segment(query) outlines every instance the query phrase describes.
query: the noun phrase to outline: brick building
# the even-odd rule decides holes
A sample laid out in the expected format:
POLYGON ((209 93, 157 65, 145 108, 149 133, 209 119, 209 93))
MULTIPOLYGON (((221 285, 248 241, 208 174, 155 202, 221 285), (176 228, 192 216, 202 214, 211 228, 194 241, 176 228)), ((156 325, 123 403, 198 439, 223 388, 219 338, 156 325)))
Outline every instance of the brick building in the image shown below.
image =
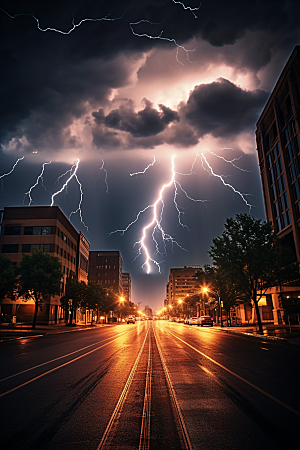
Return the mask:
MULTIPOLYGON (((294 261, 300 260, 300 152, 300 46, 296 46, 292 53, 277 82, 265 107, 257 123, 256 137, 259 162, 267 221, 272 222, 275 231, 285 247, 290 248, 294 261)), ((271 302, 273 309, 274 323, 281 323, 284 316, 300 313, 300 286, 287 286, 280 288, 279 285, 276 289, 270 290, 271 302)))
POLYGON ((122 286, 123 296, 126 301, 131 302, 131 277, 130 273, 122 273, 122 286))
POLYGON ((105 288, 112 288, 115 293, 120 296, 124 295, 123 294, 122 281, 122 257, 119 251, 89 251, 89 265, 88 280, 99 284, 105 288))
POLYGON ((183 300, 187 295, 191 295, 195 294, 197 290, 196 283, 195 275, 199 269, 199 266, 187 267, 186 266, 182 268, 170 268, 169 282, 167 284, 167 301, 168 305, 172 305, 177 304, 179 300, 183 300))
MULTIPOLYGON (((82 234, 77 231, 63 213, 58 206, 25 206, 21 207, 5 207, 1 215, 0 252, 19 265, 23 254, 30 254, 36 251, 41 250, 48 253, 52 256, 58 257, 62 265, 61 295, 64 292, 67 276, 77 275, 79 280, 87 280, 88 258, 88 250, 89 244, 82 234), (84 251, 81 242, 84 242, 84 251)), ((21 299, 14 301, 2 299, 1 312, 9 317, 17 315, 17 321, 31 321, 33 316, 34 302, 30 301, 25 302, 21 299)), ((60 303, 60 296, 56 295, 41 305, 37 317, 37 323, 56 323, 64 321, 64 315, 60 303)))

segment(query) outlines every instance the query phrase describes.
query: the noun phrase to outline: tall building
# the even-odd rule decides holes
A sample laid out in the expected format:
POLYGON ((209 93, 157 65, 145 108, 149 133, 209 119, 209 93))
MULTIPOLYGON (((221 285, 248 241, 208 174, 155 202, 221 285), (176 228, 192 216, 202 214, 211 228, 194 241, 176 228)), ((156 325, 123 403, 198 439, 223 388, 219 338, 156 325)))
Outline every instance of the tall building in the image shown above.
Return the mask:
POLYGON ((131 302, 131 277, 130 273, 122 273, 122 282, 123 296, 126 301, 131 302))
POLYGON ((90 283, 92 281, 99 284, 105 288, 112 288, 114 292, 118 295, 122 296, 123 292, 122 285, 122 257, 119 251, 89 251, 89 269, 88 278, 90 283))
MULTIPOLYGON (((296 46, 281 74, 261 115, 257 123, 256 137, 259 162, 267 221, 272 222, 275 231, 285 247, 290 248, 294 261, 300 261, 300 235, 299 231, 300 221, 300 121, 300 46, 296 46)), ((296 286, 282 287, 278 287, 269 292, 272 296, 273 312, 275 323, 281 323, 283 317, 287 314, 300 313, 300 288, 296 286)))
MULTIPOLYGON (((18 265, 21 261, 23 254, 30 254, 36 251, 41 250, 48 253, 52 256, 58 257, 62 265, 61 295, 64 291, 67 277, 77 275, 79 280, 87 280, 87 269, 89 244, 83 235, 77 231, 63 213, 58 206, 24 206, 20 207, 5 207, 1 214, 2 218, 0 240, 0 251, 18 265), (82 246, 82 240, 85 244, 85 251, 82 246), (86 262, 85 266, 82 261, 86 262)), ((34 305, 33 301, 24 302, 21 298, 15 301, 4 299, 1 306, 3 315, 17 316, 17 321, 32 321, 34 305)), ((41 305, 37 317, 38 323, 57 323, 64 320, 64 315, 60 303, 60 296, 56 295, 41 305)))
POLYGON ((183 300, 186 296, 195 294, 197 290, 196 284, 196 280, 195 275, 199 269, 199 266, 187 267, 186 266, 182 268, 170 268, 169 282, 167 284, 167 300, 169 305, 176 304, 179 300, 183 300))

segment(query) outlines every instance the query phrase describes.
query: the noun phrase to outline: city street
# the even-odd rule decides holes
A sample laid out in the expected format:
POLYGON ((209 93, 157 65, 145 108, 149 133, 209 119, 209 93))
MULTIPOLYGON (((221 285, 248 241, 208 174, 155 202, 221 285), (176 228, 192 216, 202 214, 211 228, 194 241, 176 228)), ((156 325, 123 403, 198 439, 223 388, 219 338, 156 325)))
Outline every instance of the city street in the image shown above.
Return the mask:
POLYGON ((20 339, 0 343, 1 364, 0 385, 1 419, 1 449, 55 450, 146 449, 253 450, 298 449, 300 445, 299 425, 300 421, 300 347, 289 342, 225 333, 216 328, 191 326, 172 322, 149 320, 135 323, 20 339))

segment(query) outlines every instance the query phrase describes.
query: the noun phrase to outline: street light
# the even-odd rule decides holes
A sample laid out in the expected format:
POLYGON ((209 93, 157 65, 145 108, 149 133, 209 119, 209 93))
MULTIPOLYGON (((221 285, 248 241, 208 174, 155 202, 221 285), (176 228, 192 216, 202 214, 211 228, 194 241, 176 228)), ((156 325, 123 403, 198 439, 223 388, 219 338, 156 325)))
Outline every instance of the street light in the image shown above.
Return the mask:
MULTIPOLYGON (((214 290, 209 289, 206 287, 202 287, 202 292, 204 293, 209 292, 213 293, 213 294, 218 296, 218 301, 220 316, 220 326, 223 327, 222 313, 223 301, 221 301, 220 296, 218 293, 213 291, 214 290)), ((219 322, 218 318, 217 317, 217 322, 219 322)))

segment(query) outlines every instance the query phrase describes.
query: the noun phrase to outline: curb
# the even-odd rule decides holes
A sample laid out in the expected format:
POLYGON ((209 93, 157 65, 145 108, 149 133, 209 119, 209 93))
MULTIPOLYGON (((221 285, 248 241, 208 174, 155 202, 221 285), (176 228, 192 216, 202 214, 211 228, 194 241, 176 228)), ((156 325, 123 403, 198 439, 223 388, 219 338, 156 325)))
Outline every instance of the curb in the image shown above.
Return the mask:
POLYGON ((221 331, 233 334, 248 336, 260 339, 278 341, 291 342, 285 338, 277 337, 276 336, 262 335, 245 332, 233 330, 224 329, 220 329, 220 331, 221 331))

